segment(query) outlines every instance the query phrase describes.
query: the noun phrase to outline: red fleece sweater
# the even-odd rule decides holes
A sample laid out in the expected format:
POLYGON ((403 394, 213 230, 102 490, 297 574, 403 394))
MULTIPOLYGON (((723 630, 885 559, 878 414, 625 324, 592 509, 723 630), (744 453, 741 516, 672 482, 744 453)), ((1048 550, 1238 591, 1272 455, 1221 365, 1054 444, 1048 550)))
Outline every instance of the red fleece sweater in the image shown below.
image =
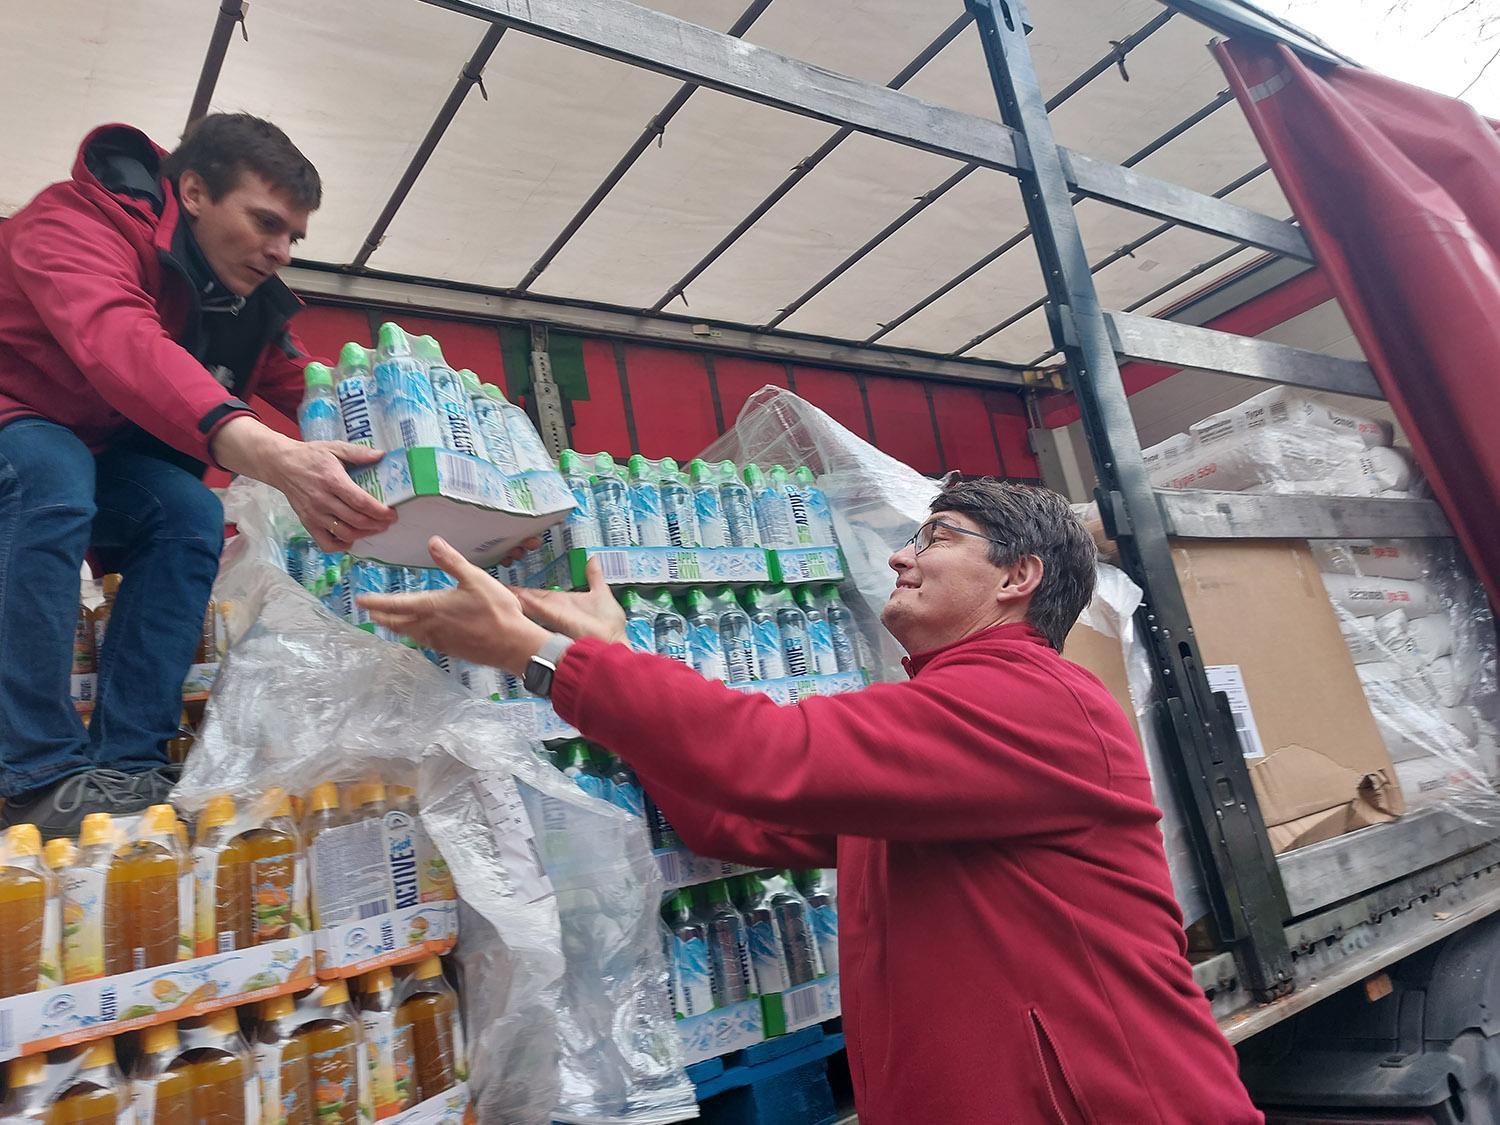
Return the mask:
POLYGON ((866 1125, 1093 1122, 1237 1125, 1262 1121, 1238 1079, 1236 1060, 1191 975, 1143 757, 1127 721, 1099 680, 1050 649, 1033 627, 1011 623, 908 660, 911 681, 785 706, 712 683, 682 664, 589 639, 573 645, 560 665, 553 692, 557 712, 587 736, 629 760, 689 846, 702 854, 758 864, 839 869, 841 997, 860 1119, 866 1125))

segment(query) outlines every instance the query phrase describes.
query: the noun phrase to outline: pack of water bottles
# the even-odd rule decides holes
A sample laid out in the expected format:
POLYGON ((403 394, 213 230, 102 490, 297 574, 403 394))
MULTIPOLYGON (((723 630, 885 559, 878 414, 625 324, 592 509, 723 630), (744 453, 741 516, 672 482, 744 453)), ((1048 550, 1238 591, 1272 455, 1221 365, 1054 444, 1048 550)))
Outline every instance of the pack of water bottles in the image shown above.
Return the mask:
POLYGON ((529 565, 528 579, 539 584, 552 580, 581 586, 585 558, 598 555, 611 582, 653 583, 839 580, 843 571, 829 500, 808 466, 786 467, 693 459, 684 469, 671 457, 653 460, 635 454, 622 467, 610 453, 585 454, 565 449, 558 464, 575 505, 564 523, 550 534, 529 565))
POLYGON ((438 341, 430 336, 411 337, 395 323, 384 323, 375 350, 351 342, 343 347, 335 370, 315 362, 306 367, 306 392, 297 418, 304 440, 342 440, 387 452, 375 465, 352 470, 354 481, 371 494, 399 510, 399 520, 389 530, 355 543, 355 555, 390 564, 420 567, 430 565, 426 544, 432 534, 441 534, 474 563, 491 565, 516 545, 564 519, 574 500, 526 413, 493 384, 482 383, 474 371, 449 367, 438 341))

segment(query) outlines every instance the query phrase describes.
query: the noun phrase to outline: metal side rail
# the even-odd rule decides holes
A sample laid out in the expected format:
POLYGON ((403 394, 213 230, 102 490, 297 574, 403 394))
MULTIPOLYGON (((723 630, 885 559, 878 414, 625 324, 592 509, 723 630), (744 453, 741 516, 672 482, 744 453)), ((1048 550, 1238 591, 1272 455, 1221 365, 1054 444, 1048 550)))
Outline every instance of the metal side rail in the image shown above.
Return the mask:
POLYGON ((1289 925, 1285 930, 1292 957, 1293 991, 1265 1005, 1256 1003, 1238 976, 1233 957, 1226 952, 1194 965, 1195 978, 1207 995, 1218 1023, 1231 1042, 1240 1042, 1473 923, 1500 910, 1500 842, 1490 842, 1289 925))

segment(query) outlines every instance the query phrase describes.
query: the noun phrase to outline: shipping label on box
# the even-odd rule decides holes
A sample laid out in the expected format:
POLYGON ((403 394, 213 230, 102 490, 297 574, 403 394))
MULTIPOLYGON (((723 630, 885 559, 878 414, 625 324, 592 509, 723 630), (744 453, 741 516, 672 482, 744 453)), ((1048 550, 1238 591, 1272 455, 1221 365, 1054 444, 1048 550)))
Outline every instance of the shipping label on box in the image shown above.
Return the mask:
POLYGON ((0 1000, 0 1059, 7 1059, 260 1000, 310 987, 314 982, 314 942, 306 935, 235 951, 183 961, 0 1000))
POLYGON ((1227 697, 1236 732, 1239 737, 1243 756, 1247 759, 1256 759, 1265 757, 1265 750, 1254 720, 1242 672, 1239 665, 1206 665, 1205 670, 1211 689, 1216 692, 1224 692, 1227 697))
POLYGON ((824 546, 787 549, 775 549, 767 552, 770 558, 772 581, 784 583, 794 583, 843 580, 846 573, 841 551, 838 547, 824 546))
POLYGON ((483 567, 494 565, 513 547, 563 521, 574 506, 572 494, 556 471, 535 470, 508 476, 489 461, 445 449, 421 447, 390 452, 374 467, 386 502, 399 510, 400 518, 390 529, 354 543, 351 555, 392 565, 425 567, 433 565, 425 543, 433 535, 441 535, 471 561, 483 567))
POLYGON ((761 1001, 753 999, 678 1020, 677 1027, 685 1064, 690 1065, 759 1043, 767 1037, 761 1001))
POLYGON ((314 935, 317 959, 316 972, 319 979, 333 979, 354 976, 382 967, 416 960, 428 954, 442 954, 451 950, 457 938, 457 903, 453 901, 436 901, 385 913, 376 917, 318 930, 314 935))

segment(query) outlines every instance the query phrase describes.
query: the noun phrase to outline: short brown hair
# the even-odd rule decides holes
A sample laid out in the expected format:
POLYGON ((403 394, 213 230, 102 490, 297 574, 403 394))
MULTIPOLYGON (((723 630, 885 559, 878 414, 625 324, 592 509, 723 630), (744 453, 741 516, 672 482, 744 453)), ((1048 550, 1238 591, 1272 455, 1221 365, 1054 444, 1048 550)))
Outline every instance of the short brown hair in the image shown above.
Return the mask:
POLYGON ((235 188, 243 172, 252 171, 288 194, 299 208, 313 211, 321 204, 321 181, 317 170, 278 126, 246 113, 218 113, 208 115, 189 126, 176 150, 167 156, 161 167, 161 173, 176 183, 183 172, 191 169, 203 179, 214 201, 235 188))
POLYGON ((995 566, 1006 566, 1029 554, 1040 558, 1044 567, 1042 579, 1029 605, 1026 618, 1061 653, 1064 639, 1093 596, 1098 555, 1095 542, 1062 496, 1043 487, 988 478, 971 478, 946 485, 930 505, 932 513, 957 512, 970 517, 991 540, 987 556, 995 566))

